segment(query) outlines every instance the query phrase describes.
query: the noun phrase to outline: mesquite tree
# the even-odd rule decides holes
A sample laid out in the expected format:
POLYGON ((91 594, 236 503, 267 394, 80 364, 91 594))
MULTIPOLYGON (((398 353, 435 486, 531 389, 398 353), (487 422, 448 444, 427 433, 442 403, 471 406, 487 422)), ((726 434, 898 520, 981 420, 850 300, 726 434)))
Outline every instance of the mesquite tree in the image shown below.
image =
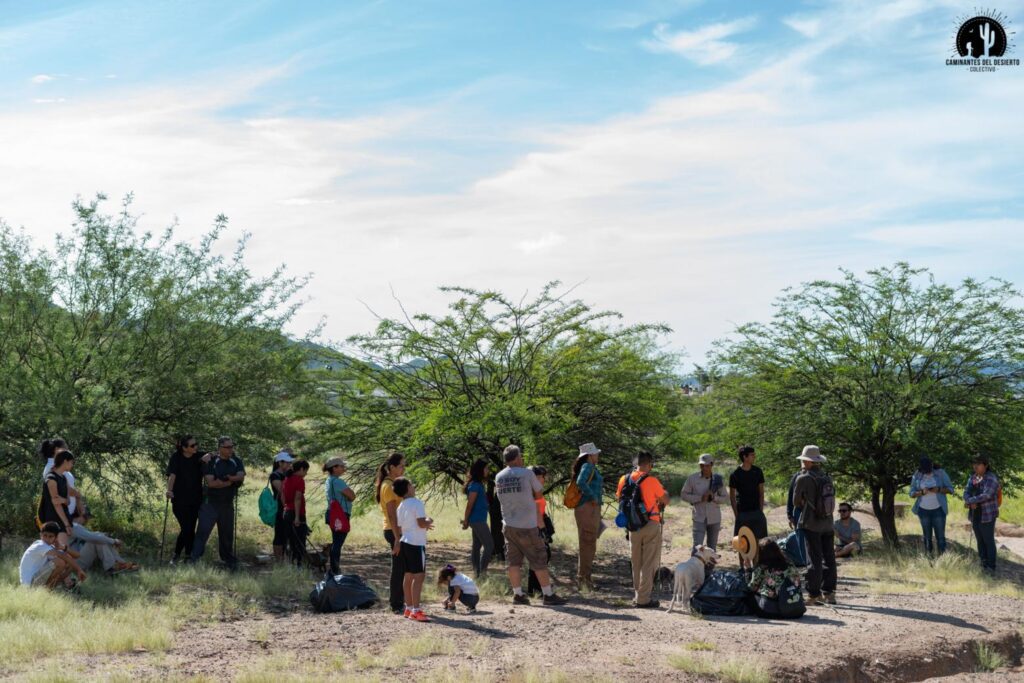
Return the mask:
MULTIPOLYGON (((899 543, 894 518, 895 494, 908 484, 921 456, 927 455, 947 469, 956 484, 965 481, 973 453, 986 452, 1005 483, 1016 483, 1024 449, 1024 311, 1013 304, 1020 296, 1009 282, 967 279, 955 287, 936 282, 932 274, 900 262, 892 267, 869 271, 864 280, 845 270, 841 281, 814 281, 780 296, 772 322, 740 326, 734 339, 720 343, 715 359, 724 376, 715 385, 716 400, 733 408, 734 429, 759 447, 760 456, 778 472, 796 470, 795 458, 804 444, 816 443, 829 458, 825 466, 849 494, 869 496, 886 542, 899 543)), ((963 509, 952 499, 950 515, 963 509)))

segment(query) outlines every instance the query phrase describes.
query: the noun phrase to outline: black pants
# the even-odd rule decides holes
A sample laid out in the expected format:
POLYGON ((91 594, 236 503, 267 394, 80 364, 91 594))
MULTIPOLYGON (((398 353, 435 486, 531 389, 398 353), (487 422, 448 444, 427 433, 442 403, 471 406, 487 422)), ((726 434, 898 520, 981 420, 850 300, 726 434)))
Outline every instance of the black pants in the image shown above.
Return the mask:
POLYGON ((298 525, 295 524, 296 515, 294 511, 285 511, 283 514, 283 522, 287 527, 289 534, 289 544, 291 560, 297 566, 301 567, 305 558, 306 553, 305 548, 306 540, 310 534, 310 530, 305 521, 301 518, 298 525))
POLYGON ((341 573, 340 568, 340 556, 342 548, 349 532, 336 531, 332 530, 332 543, 330 553, 330 564, 332 574, 336 575, 341 573))
POLYGON ((808 594, 813 597, 819 597, 823 592, 834 593, 837 585, 837 572, 834 541, 834 532, 830 531, 821 533, 805 529, 803 532, 811 565, 807 573, 807 584, 808 594))
POLYGON ((218 531, 218 546, 220 559, 232 569, 237 567, 237 559, 233 553, 234 531, 234 500, 223 502, 206 502, 200 506, 197 532, 191 555, 192 562, 197 561, 204 555, 206 544, 215 524, 218 531))
POLYGON ((404 598, 404 589, 403 584, 405 572, 405 562, 401 555, 395 555, 391 554, 395 540, 394 532, 390 530, 384 530, 384 537, 388 544, 388 551, 391 558, 390 588, 389 603, 392 610, 403 610, 405 605, 404 598))
POLYGON ((989 573, 994 573, 996 568, 997 550, 995 539, 995 519, 989 522, 981 522, 981 510, 972 510, 972 526, 978 546, 978 553, 983 569, 989 573))
POLYGON ((195 539, 200 507, 200 503, 180 503, 175 500, 172 504, 172 512, 180 527, 180 531, 176 539, 173 557, 176 561, 184 553, 186 557, 190 555, 195 539))

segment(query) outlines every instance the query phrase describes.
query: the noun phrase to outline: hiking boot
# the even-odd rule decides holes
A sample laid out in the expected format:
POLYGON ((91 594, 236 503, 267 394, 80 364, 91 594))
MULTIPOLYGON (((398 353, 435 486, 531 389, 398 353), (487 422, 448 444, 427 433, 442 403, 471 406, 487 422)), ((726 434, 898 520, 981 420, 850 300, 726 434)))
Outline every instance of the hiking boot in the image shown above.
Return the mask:
POLYGON ((568 602, 563 598, 553 593, 550 595, 543 597, 543 604, 546 606, 557 606, 564 605, 568 602))
POLYGON ((836 598, 834 592, 823 592, 823 600, 826 604, 833 605, 837 604, 836 598))
POLYGON ((524 595, 513 595, 513 604, 518 605, 530 605, 530 599, 524 595))
POLYGON ((648 602, 643 604, 636 604, 635 607, 642 609, 652 609, 660 607, 660 603, 657 599, 653 599, 648 602))
POLYGON ((820 596, 808 596, 805 600, 805 606, 818 606, 825 605, 826 603, 823 597, 819 595, 820 596))

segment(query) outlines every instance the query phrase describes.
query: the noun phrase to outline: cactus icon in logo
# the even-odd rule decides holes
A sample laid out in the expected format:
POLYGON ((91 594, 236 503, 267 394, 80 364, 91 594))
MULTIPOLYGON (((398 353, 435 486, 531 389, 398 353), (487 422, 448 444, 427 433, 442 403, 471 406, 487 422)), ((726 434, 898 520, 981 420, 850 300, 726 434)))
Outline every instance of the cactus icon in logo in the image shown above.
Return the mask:
POLYGON ((1008 43, 1006 31, 1001 23, 995 18, 987 16, 975 16, 963 22, 958 30, 955 40, 956 51, 960 56, 978 59, 982 58, 1001 57, 1005 54, 1008 43))

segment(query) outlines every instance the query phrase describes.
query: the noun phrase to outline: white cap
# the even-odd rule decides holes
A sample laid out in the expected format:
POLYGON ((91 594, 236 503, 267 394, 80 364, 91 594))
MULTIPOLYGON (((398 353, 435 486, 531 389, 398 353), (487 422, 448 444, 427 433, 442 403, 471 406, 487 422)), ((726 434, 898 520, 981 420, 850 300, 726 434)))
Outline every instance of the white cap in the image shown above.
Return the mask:
POLYGON ((295 459, 286 451, 281 451, 274 457, 274 462, 293 462, 295 459))

